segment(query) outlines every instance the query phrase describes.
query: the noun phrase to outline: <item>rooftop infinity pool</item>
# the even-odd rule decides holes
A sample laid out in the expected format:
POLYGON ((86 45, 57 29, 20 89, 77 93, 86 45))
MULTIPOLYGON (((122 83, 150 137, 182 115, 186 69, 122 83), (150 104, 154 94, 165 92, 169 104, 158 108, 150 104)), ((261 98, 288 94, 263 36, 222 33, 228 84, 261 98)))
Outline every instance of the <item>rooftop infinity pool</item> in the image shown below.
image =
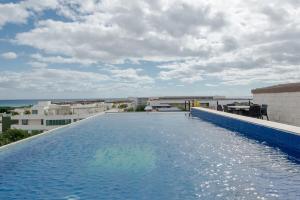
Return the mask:
POLYGON ((300 164, 288 158, 289 156, 277 149, 228 130, 196 118, 186 116, 185 113, 124 113, 120 114, 107 114, 86 120, 42 136, 0 150, 0 199, 26 199, 30 200, 41 199, 131 199, 148 200, 162 199, 166 200, 187 199, 284 199, 300 199, 300 164))

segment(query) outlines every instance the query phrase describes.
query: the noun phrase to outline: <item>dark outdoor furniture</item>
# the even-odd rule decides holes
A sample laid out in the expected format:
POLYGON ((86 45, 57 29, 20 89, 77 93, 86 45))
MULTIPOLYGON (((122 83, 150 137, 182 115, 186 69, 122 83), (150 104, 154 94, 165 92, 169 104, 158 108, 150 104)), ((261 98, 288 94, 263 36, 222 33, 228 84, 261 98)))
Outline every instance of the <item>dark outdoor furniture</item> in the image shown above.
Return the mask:
MULTIPOLYGON (((233 103, 232 104, 228 104, 226 105, 227 107, 227 112, 232 113, 235 111, 233 110, 228 108, 228 106, 235 106, 237 104, 233 103)), ((225 106, 225 105, 224 104, 224 106, 225 106)), ((225 108, 224 109, 225 111, 225 108)))
POLYGON ((233 113, 241 115, 247 115, 247 114, 249 111, 250 106, 246 105, 245 105, 239 104, 241 105, 229 106, 228 107, 229 110, 232 110, 233 113))
POLYGON ((222 105, 217 105, 217 110, 219 111, 223 111, 223 109, 222 105))
MULTIPOLYGON (((249 110, 241 110, 240 114, 244 116, 249 116, 249 110)), ((250 108, 249 107, 249 109, 250 109, 250 108)))
POLYGON ((237 110, 230 107, 231 106, 235 106, 239 105, 238 102, 233 102, 235 103, 227 104, 229 114, 230 113, 238 114, 238 111, 237 110))
POLYGON ((249 114, 247 114, 251 117, 260 118, 262 118, 261 107, 260 105, 254 104, 255 105, 251 105, 249 109, 249 114))
POLYGON ((261 109, 261 114, 263 119, 263 116, 266 116, 268 121, 269 119, 267 112, 268 105, 264 104, 262 104, 261 109))
POLYGON ((225 105, 223 107, 224 112, 229 112, 228 107, 229 106, 225 105))

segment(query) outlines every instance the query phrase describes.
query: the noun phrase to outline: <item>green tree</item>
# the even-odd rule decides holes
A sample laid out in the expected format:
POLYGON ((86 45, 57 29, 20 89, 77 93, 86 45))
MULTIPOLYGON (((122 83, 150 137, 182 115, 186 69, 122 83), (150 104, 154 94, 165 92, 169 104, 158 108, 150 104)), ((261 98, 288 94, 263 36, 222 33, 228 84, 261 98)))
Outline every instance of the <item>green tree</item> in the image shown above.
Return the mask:
POLYGON ((15 141, 28 137, 29 135, 28 131, 17 129, 10 129, 8 130, 3 134, 7 137, 5 138, 7 138, 11 141, 13 141, 11 142, 15 141))
POLYGON ((140 105, 136 107, 135 111, 137 112, 141 112, 145 111, 145 109, 146 105, 140 105))
POLYGON ((4 145, 20 140, 24 139, 37 134, 41 133, 41 131, 33 131, 30 133, 27 131, 19 129, 9 129, 1 134, 0 135, 0 146, 4 145))
POLYGON ((121 104, 117 107, 120 109, 123 109, 128 107, 128 105, 126 104, 121 104))
POLYGON ((0 113, 11 113, 11 109, 12 110, 14 109, 11 107, 0 107, 0 113))
POLYGON ((25 110, 24 113, 26 115, 28 115, 32 113, 28 110, 25 110))
POLYGON ((11 114, 14 115, 19 115, 19 113, 14 111, 12 111, 11 114))
POLYGON ((2 117, 2 131, 4 132, 11 128, 11 125, 14 124, 18 124, 18 120, 12 120, 10 116, 6 116, 8 117, 2 117))

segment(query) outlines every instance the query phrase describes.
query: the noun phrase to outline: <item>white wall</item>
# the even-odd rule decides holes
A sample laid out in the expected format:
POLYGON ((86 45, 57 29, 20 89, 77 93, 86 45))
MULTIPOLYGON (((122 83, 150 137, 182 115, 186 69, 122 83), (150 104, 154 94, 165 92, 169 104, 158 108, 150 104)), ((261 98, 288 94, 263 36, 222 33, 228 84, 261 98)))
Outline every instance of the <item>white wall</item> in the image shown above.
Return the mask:
POLYGON ((259 104, 267 104, 268 106, 268 115, 271 121, 274 121, 292 125, 300 126, 300 92, 292 92, 290 93, 272 93, 256 94, 252 95, 254 96, 253 102, 259 104))

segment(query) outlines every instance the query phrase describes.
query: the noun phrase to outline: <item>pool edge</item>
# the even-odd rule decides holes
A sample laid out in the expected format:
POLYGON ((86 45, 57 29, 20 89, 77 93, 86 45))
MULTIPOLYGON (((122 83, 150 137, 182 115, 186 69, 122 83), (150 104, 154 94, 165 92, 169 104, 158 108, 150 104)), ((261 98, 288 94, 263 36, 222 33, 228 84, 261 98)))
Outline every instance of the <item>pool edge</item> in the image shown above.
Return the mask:
POLYGON ((0 147, 0 152, 10 147, 18 144, 21 143, 46 135, 51 133, 57 130, 72 126, 76 125, 82 122, 87 120, 98 116, 106 114, 104 113, 106 112, 101 112, 94 115, 90 116, 86 118, 72 123, 55 128, 44 132, 36 135, 32 136, 7 144, 0 147))
POLYGON ((300 159, 300 127, 282 124, 275 122, 271 122, 264 120, 242 116, 236 115, 237 114, 226 113, 219 111, 203 108, 194 107, 190 109, 192 115, 206 121, 210 122, 226 129, 240 133, 248 137, 249 138, 257 140, 261 142, 265 142, 269 145, 280 149, 289 155, 300 159))

